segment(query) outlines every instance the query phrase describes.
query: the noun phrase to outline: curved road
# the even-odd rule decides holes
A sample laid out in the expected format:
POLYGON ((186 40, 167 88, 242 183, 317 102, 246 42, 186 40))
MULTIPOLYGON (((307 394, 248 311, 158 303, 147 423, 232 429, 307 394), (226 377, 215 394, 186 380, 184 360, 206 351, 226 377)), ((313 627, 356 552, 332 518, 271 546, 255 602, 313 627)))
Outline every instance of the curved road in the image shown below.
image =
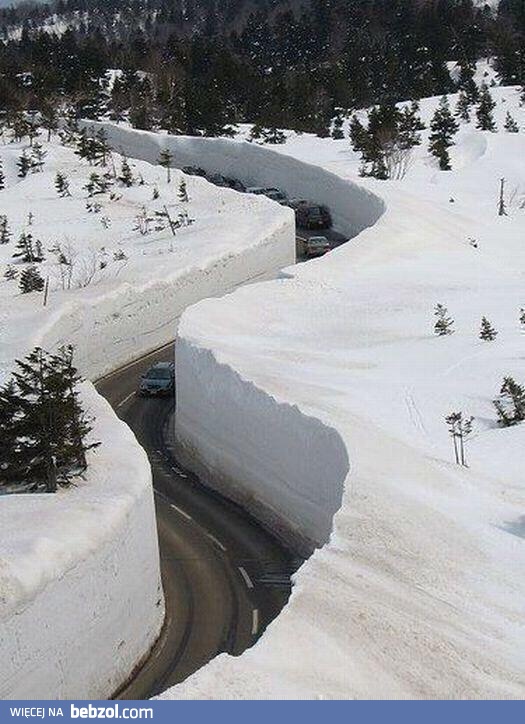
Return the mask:
MULTIPOLYGON (((155 362, 174 360, 174 347, 173 343, 99 380, 96 388, 112 405, 116 412, 131 428, 148 455, 152 467, 163 584, 166 603, 166 618, 162 633, 150 655, 116 697, 124 699, 148 698, 185 679, 221 652, 239 655, 254 643, 287 602, 291 591, 290 576, 303 562, 287 550, 242 509, 205 486, 190 472, 181 469, 174 456, 170 443, 173 434, 175 399, 140 398, 136 393, 141 375, 155 362)), ((320 232, 298 230, 298 251, 301 246, 300 239, 322 234, 329 238, 332 249, 348 240, 336 231, 320 232)))
POLYGON ((180 469, 170 449, 170 437, 173 427, 174 399, 142 398, 135 394, 141 374, 154 362, 173 360, 174 348, 172 344, 100 380, 96 388, 112 405, 119 416, 129 425, 148 454, 152 466, 163 582, 166 601, 166 621, 161 635, 150 656, 115 698, 134 699, 148 698, 183 680, 221 652, 239 655, 254 643, 287 602, 290 592, 290 574, 302 563, 237 506, 204 486, 190 473, 180 469))

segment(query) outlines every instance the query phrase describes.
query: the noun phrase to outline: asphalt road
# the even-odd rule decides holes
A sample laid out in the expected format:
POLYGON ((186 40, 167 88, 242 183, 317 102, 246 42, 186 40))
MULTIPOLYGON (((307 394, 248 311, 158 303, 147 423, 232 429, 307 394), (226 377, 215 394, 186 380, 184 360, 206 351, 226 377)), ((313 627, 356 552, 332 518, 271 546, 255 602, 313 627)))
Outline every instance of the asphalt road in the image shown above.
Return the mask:
POLYGON ((239 655, 256 641, 286 603, 290 594, 290 575, 301 563, 241 509, 204 486, 189 472, 182 470, 173 456, 169 444, 175 400, 142 398, 136 392, 141 374, 154 362, 173 360, 175 348, 171 345, 122 369, 99 381, 97 388, 110 402, 119 416, 129 425, 148 454, 152 466, 163 582, 167 609, 166 620, 161 636, 150 656, 116 698, 127 699, 148 698, 183 680, 221 652, 239 655))

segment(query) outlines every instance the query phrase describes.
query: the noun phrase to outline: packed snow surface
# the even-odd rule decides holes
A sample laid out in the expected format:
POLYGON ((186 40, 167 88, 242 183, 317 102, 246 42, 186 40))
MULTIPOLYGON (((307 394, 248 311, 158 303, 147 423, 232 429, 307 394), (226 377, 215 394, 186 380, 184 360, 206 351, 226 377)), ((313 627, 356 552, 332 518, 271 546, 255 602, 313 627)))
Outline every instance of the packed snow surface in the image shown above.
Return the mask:
MULTIPOLYGON (((441 173, 427 153, 427 130, 403 181, 380 182, 358 178, 359 160, 346 139, 340 141, 290 134, 280 153, 325 168, 383 198, 387 210, 372 227, 322 259, 286 270, 286 278, 246 287, 222 299, 204 301, 184 313, 179 330, 178 388, 180 392, 178 423, 182 443, 201 453, 210 471, 226 482, 255 462, 264 467, 257 495, 269 507, 278 507, 279 475, 283 501, 302 495, 319 506, 328 479, 343 492, 330 539, 298 572, 290 602, 256 646, 239 658, 222 655, 183 684, 165 693, 165 698, 386 698, 390 697, 521 698, 525 695, 525 569, 523 456, 525 427, 499 428, 493 403, 505 374, 525 384, 525 331, 519 321, 520 307, 525 307, 525 109, 519 105, 519 89, 494 88, 498 133, 479 132, 473 123, 462 125, 452 152, 453 171, 441 173), (444 417, 455 410, 474 417, 474 431, 467 445, 468 468, 457 466, 444 417), (334 445, 315 449, 318 492, 304 471, 314 421, 338 434, 348 457, 346 468, 334 445), (440 338, 433 333, 435 304, 445 304, 454 322, 454 334, 440 338), (485 342, 478 337, 483 314, 499 332, 495 341, 485 342), (500 178, 506 178, 507 216, 497 216, 500 178), (518 135, 503 131, 505 112, 510 109, 520 127, 518 135), (199 391, 198 380, 212 379, 219 384, 199 391), (257 421, 261 414, 266 425, 264 436, 257 421), (224 417, 214 413, 211 405, 224 409, 224 417), (304 430, 302 455, 297 449, 304 430), (228 409, 239 409, 238 420, 228 409)), ((421 115, 427 124, 439 99, 423 101, 421 115)), ((354 197, 349 193, 348 208, 334 210, 348 217, 354 197)))

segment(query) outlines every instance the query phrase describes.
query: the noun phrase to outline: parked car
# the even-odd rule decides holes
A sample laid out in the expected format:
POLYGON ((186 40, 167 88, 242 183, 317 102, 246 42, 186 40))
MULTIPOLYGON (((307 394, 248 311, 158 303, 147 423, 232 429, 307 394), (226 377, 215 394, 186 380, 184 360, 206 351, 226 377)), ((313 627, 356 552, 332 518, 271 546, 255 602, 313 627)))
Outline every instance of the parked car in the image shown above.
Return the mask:
POLYGON ((295 210, 296 212, 296 220, 299 227, 311 229, 327 229, 332 227, 332 219, 328 207, 316 204, 307 203, 305 204, 299 204, 295 210))
POLYGON ((304 251, 306 258, 310 258, 322 256, 331 250, 330 244, 327 238, 323 236, 314 236, 304 241, 304 251))
POLYGON ((247 187, 246 189, 246 193, 250 194, 259 195, 265 195, 265 188, 263 187, 247 187))
POLYGON ((227 181, 230 188, 239 192, 245 192, 246 188, 244 184, 240 181, 238 179, 227 177, 227 181))
POLYGON ((175 368, 174 363, 166 362, 160 362, 153 365, 141 378, 139 390, 141 396, 165 396, 173 394, 175 387, 175 368))
POLYGON ((247 193, 258 195, 264 195, 272 200, 284 205, 284 204, 288 204, 288 199, 285 193, 277 188, 271 187, 250 187, 246 189, 247 193))

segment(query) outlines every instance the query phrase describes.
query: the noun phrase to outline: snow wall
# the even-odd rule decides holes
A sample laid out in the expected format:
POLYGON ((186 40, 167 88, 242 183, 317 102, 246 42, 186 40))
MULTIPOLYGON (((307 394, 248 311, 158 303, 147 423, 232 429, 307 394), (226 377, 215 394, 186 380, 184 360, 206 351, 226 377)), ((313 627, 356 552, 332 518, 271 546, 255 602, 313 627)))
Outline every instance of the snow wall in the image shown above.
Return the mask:
POLYGON ((188 166, 200 166, 210 173, 218 173, 238 179, 248 186, 262 186, 277 187, 285 191, 289 198, 306 198, 329 206, 337 229, 351 238, 366 228, 372 226, 385 211, 385 204, 379 197, 359 186, 317 166, 309 164, 253 143, 232 140, 162 135, 132 129, 112 124, 93 123, 86 126, 105 127, 111 146, 120 153, 155 164, 161 150, 167 148, 173 153, 173 165, 177 168, 188 166))
POLYGON ((85 383, 82 395, 87 408, 96 418, 94 434, 104 445, 92 455, 88 478, 74 489, 53 495, 6 496, 0 499, 1 560, 0 577, 0 699, 101 699, 110 697, 128 678, 154 644, 164 620, 164 605, 159 571, 157 538, 149 462, 127 426, 117 420, 109 405, 97 394, 90 383, 85 383))
MULTIPOLYGON (((150 467, 147 458, 126 426, 122 424, 89 384, 84 393, 90 413, 98 419, 94 433, 99 441, 111 441, 111 450, 103 444, 93 457, 87 484, 55 496, 9 496, 0 501, 0 528, 3 532, 0 553, 0 649, 3 663, 0 669, 0 699, 87 699, 108 698, 122 685, 149 652, 160 631, 164 616, 150 467)), ((179 315, 189 305, 205 297, 222 294, 245 282, 271 275, 295 261, 295 232, 292 212, 276 205, 272 222, 254 232, 252 243, 242 252, 174 272, 160 269, 158 278, 138 286, 123 282, 111 290, 88 287, 47 312, 40 312, 42 322, 27 343, 27 349, 39 344, 50 351, 65 343, 75 344, 77 365, 86 378, 95 379, 173 339, 179 315)), ((155 160, 159 150, 159 138, 128 133, 125 151, 130 157, 155 160)))

